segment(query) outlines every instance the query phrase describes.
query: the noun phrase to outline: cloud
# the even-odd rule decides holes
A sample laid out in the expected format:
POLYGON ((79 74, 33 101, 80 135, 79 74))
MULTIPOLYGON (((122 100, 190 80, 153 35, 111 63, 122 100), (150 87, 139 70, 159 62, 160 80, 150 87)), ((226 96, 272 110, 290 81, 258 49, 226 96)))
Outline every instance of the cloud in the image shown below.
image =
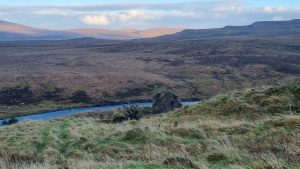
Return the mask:
POLYGON ((134 22, 144 22, 152 20, 157 20, 162 19, 168 17, 194 17, 198 16, 195 13, 191 12, 185 12, 173 10, 169 11, 157 10, 147 10, 131 9, 133 10, 119 11, 111 11, 101 12, 90 14, 85 15, 82 19, 82 20, 85 24, 98 25, 120 24, 124 24, 134 22))
POLYGON ((228 6, 224 5, 215 7, 213 10, 215 12, 243 12, 244 8, 243 6, 236 4, 232 5, 230 5, 228 6))
POLYGON ((110 22, 106 16, 100 15, 86 15, 82 20, 84 23, 94 25, 106 25, 110 24, 110 22))
POLYGON ((74 12, 68 9, 62 9, 50 8, 48 9, 42 9, 32 10, 32 14, 38 15, 39 16, 72 16, 77 15, 74 12))
POLYGON ((262 8, 262 11, 268 13, 272 13, 273 11, 273 7, 271 6, 266 6, 262 8))
POLYGON ((262 8, 262 11, 266 13, 283 13, 296 12, 300 12, 300 8, 290 8, 282 6, 273 7, 271 6, 266 6, 262 8))
POLYGON ((108 28, 128 28, 171 27, 202 28, 207 28, 220 27, 228 25, 243 25, 250 24, 256 21, 297 19, 300 15, 300 6, 274 6, 270 5, 264 6, 257 6, 249 0, 191 0, 183 1, 179 2, 160 2, 140 1, 136 3, 106 3, 91 5, 33 6, 8 6, 0 5, 0 19, 19 23, 37 27, 56 29, 61 29, 84 28, 88 27, 95 28, 103 27, 108 28))

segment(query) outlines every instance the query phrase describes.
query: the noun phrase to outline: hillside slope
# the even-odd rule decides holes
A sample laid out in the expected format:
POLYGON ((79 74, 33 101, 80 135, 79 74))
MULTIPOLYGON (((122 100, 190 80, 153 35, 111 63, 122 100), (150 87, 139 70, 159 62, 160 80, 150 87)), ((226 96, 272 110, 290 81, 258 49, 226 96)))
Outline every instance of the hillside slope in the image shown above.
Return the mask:
POLYGON ((249 90, 221 96, 204 102, 196 106, 186 107, 175 112, 143 119, 139 121, 130 121, 119 124, 104 124, 90 118, 70 118, 57 120, 21 123, 0 128, 0 168, 10 167, 26 169, 35 167, 40 169, 66 167, 71 169, 88 168, 92 169, 111 168, 143 169, 172 168, 230 169, 235 168, 267 169, 296 169, 300 167, 300 140, 299 136, 300 130, 300 83, 296 83, 287 85, 260 90, 249 90))
POLYGON ((42 30, 35 28, 19 24, 9 22, 0 20, 0 32, 4 32, 11 33, 27 35, 32 35, 36 34, 40 31, 42 30))
POLYGON ((178 33, 172 35, 168 35, 153 39, 160 40, 172 40, 195 39, 204 39, 215 38, 238 37, 267 37, 271 38, 276 37, 300 37, 300 19, 294 19, 296 20, 284 21, 268 21, 256 22, 250 25, 242 26, 226 26, 222 28, 210 29, 200 29, 190 30, 188 29, 178 33))
POLYGON ((79 37, 81 36, 75 35, 77 34, 61 31, 56 31, 52 30, 42 29, 31 27, 24 25, 19 24, 0 20, 0 41, 10 41, 31 40, 52 40, 67 39, 79 37))

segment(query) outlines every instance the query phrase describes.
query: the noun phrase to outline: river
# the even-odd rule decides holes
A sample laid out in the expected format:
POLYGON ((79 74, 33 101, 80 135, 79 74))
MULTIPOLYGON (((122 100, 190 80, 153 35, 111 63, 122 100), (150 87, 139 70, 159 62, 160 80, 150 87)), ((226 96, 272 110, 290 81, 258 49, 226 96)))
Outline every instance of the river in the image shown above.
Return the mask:
MULTIPOLYGON (((17 120, 20 122, 28 120, 45 120, 54 119, 62 117, 64 117, 80 113, 83 113, 97 110, 104 111, 120 108, 123 108, 123 106, 128 106, 130 105, 128 104, 115 104, 117 105, 101 106, 90 107, 72 108, 63 110, 53 111, 38 114, 19 116, 21 117, 17 117, 17 120)), ((129 104, 131 105, 135 105, 139 107, 151 107, 153 103, 151 102, 138 102, 134 103, 129 104)), ((194 105, 199 103, 199 101, 183 101, 182 104, 185 105, 194 105)), ((2 124, 3 120, 0 120, 0 125, 2 124)))

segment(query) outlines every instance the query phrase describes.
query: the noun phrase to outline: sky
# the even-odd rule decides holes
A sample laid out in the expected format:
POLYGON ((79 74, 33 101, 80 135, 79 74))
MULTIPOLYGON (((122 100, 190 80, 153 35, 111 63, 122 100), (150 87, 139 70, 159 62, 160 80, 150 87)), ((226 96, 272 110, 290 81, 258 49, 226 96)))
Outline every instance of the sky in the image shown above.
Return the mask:
POLYGON ((215 28, 230 25, 245 25, 250 24, 256 21, 274 21, 296 19, 300 19, 300 0, 109 0, 49 0, 0 0, 0 20, 4 20, 41 28, 61 30, 63 29, 84 28, 100 28, 115 29, 132 28, 143 29, 157 27, 174 27, 199 29, 208 28, 215 28))

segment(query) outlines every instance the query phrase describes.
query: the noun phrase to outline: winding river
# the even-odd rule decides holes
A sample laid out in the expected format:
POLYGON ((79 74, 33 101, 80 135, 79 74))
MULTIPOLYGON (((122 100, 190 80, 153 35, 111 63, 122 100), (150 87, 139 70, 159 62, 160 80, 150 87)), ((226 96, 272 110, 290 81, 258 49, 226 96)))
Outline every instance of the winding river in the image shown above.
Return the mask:
MULTIPOLYGON (((63 110, 46 112, 45 113, 30 115, 28 115, 17 117, 17 119, 19 122, 29 120, 45 120, 54 119, 62 117, 64 117, 80 113, 83 113, 97 110, 104 111, 120 108, 123 108, 123 106, 128 106, 130 105, 128 104, 115 104, 117 105, 103 106, 90 107, 72 108, 63 110)), ((134 103, 129 104, 131 105, 135 105, 139 107, 151 107, 153 103, 151 102, 138 102, 134 103)), ((183 101, 182 104, 185 105, 194 105, 199 103, 199 101, 183 101)), ((2 124, 3 120, 0 120, 0 125, 2 124)))

